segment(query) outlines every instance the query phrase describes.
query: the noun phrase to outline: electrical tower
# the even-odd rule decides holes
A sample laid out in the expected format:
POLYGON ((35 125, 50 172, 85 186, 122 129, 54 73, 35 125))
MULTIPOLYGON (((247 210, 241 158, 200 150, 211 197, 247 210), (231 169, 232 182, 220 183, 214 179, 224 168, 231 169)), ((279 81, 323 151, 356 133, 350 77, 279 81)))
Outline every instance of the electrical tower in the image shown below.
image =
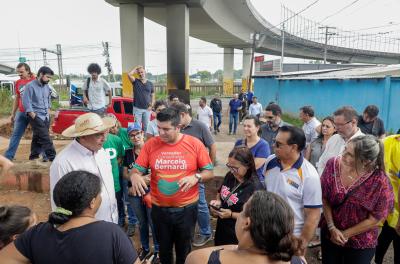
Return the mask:
POLYGON ((102 42, 103 48, 103 54, 101 55, 105 56, 106 59, 105 66, 107 68, 108 76, 109 83, 112 75, 113 81, 114 82, 115 82, 115 78, 111 64, 110 60, 109 47, 109 42, 102 42))
POLYGON ((63 74, 62 55, 61 45, 60 44, 56 44, 56 51, 47 49, 45 48, 41 48, 41 49, 43 53, 43 61, 45 66, 48 65, 47 58, 47 52, 52 53, 57 55, 58 68, 60 83, 61 88, 64 84, 63 81, 64 77, 63 74))
POLYGON ((327 48, 328 40, 328 36, 336 35, 336 33, 328 31, 330 30, 328 29, 336 29, 335 27, 323 26, 324 27, 319 27, 319 29, 325 29, 325 37, 324 54, 324 64, 326 64, 327 60, 327 48))

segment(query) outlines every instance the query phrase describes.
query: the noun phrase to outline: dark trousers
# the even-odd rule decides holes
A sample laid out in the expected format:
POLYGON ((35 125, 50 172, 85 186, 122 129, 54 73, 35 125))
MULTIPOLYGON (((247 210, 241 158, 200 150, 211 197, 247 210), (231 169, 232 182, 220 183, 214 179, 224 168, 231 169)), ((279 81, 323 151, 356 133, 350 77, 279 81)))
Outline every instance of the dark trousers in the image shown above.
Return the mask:
POLYGON ((339 246, 333 243, 328 239, 327 235, 328 231, 326 230, 321 230, 321 240, 322 262, 324 264, 369 264, 373 257, 375 252, 375 248, 361 249, 348 248, 339 246))
MULTIPOLYGON (((125 210, 123 199, 123 195, 122 188, 120 191, 116 192, 115 191, 116 202, 117 200, 118 217, 118 224, 123 227, 125 222, 123 221, 126 219, 122 218, 122 215, 125 210)), ((125 217, 125 214, 124 215, 125 217)))
POLYGON ((214 131, 217 131, 217 128, 218 130, 221 124, 221 112, 213 112, 213 119, 214 127, 214 131), (218 118, 218 123, 217 121, 218 118))
POLYGON ((378 243, 376 248, 375 259, 375 263, 378 264, 382 264, 386 252, 393 240, 394 264, 400 264, 400 237, 396 232, 394 228, 390 227, 386 221, 385 221, 384 225, 378 238, 378 243))
POLYGON ((50 123, 48 119, 44 120, 40 119, 37 114, 33 120, 30 116, 29 121, 31 125, 33 134, 32 138, 31 147, 31 153, 29 159, 32 160, 39 158, 39 154, 43 151, 46 155, 49 160, 53 161, 56 155, 56 152, 49 134, 49 127, 50 123))
POLYGON ((153 205, 151 215, 157 238, 159 238, 160 251, 159 252, 160 260, 162 264, 173 264, 173 246, 175 246, 176 260, 176 264, 184 264, 185 260, 191 249, 191 238, 194 233, 194 229, 197 217, 197 203, 183 207, 161 207, 153 205))

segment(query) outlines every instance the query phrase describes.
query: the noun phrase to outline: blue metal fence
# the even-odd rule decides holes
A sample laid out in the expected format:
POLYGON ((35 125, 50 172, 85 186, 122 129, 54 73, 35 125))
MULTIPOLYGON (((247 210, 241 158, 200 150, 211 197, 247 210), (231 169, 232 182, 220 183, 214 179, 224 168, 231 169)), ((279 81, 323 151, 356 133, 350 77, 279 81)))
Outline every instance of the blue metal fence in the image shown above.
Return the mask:
POLYGON ((271 101, 277 102, 285 112, 297 115, 300 107, 306 105, 311 105, 314 107, 316 114, 319 118, 330 115, 338 108, 345 105, 351 105, 361 114, 365 107, 370 104, 374 104, 378 106, 380 110, 379 116, 383 120, 388 131, 396 132, 400 127, 400 114, 398 102, 400 95, 400 78, 388 76, 384 78, 378 78, 333 79, 306 80, 306 79, 279 80, 275 77, 256 77, 254 83, 254 92, 264 107, 271 101))

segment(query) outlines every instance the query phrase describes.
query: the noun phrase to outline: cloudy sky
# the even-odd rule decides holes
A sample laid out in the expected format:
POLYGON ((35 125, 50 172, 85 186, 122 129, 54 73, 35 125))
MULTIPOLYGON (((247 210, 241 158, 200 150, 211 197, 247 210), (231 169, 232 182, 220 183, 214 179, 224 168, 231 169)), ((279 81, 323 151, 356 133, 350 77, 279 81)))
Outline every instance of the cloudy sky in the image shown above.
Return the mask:
MULTIPOLYGON (((43 64, 41 48, 54 49, 57 43, 62 45, 65 73, 85 73, 85 69, 88 63, 93 62, 104 64, 104 59, 102 55, 102 41, 108 41, 111 45, 111 60, 115 73, 121 73, 119 18, 118 9, 101 0, 21 0, 17 1, 0 1, 1 19, 0 63, 13 66, 17 64, 20 55, 27 58, 35 71, 43 64)), ((250 0, 262 16, 275 25, 281 23, 281 4, 297 12, 316 2, 300 15, 317 22, 323 20, 325 24, 357 32, 380 33, 390 32, 391 36, 400 37, 400 18, 397 13, 400 8, 400 1, 396 0, 293 0, 271 1, 261 0, 250 0), (364 31, 359 31, 365 28, 374 28, 364 31)), ((150 72, 157 74, 166 72, 166 51, 165 28, 145 19, 146 66, 150 72)), ((214 71, 223 67, 222 50, 213 44, 190 38, 190 74, 200 70, 214 71)), ((240 70, 242 58, 240 50, 235 50, 235 68, 240 70)), ((56 69, 56 55, 48 54, 48 60, 51 66, 56 69)))

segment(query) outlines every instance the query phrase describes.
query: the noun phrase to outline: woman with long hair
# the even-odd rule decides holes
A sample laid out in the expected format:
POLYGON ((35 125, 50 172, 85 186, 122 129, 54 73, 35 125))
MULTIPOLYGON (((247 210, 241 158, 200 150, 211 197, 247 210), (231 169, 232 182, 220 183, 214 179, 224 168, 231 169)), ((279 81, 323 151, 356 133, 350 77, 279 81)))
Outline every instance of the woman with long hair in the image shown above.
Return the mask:
POLYGON ((294 223, 294 213, 290 206, 279 196, 273 193, 265 191, 256 191, 248 200, 244 205, 242 210, 236 217, 235 231, 238 241, 235 245, 229 245, 199 249, 188 255, 185 264, 240 264, 244 263, 259 264, 269 264, 276 263, 283 264, 287 263, 298 264, 305 263, 305 261, 299 257, 302 251, 302 241, 293 235, 294 223))
POLYGON ((382 219, 386 218, 393 208, 394 197, 392 189, 384 168, 384 155, 382 142, 373 136, 367 135, 354 138, 348 142, 342 155, 329 160, 321 178, 321 182, 323 198, 323 217, 321 221, 321 239, 322 259, 323 263, 332 264, 350 263, 355 264, 370 263, 374 255, 378 236, 378 226, 382 219))
POLYGON ((212 215, 218 218, 217 221, 216 231, 214 240, 215 245, 236 244, 237 240, 235 232, 235 222, 240 212, 242 211, 244 203, 248 200, 255 190, 263 188, 257 177, 254 161, 251 151, 246 146, 240 146, 234 148, 229 154, 227 166, 229 171, 226 175, 215 199, 210 202, 210 210, 212 215))
POLYGON ((305 158, 315 167, 320 157, 324 151, 326 143, 329 139, 330 137, 336 133, 336 129, 335 129, 333 117, 329 116, 324 118, 319 129, 320 129, 319 137, 315 139, 310 143, 306 149, 305 154, 305 158))
POLYGON ((53 196, 57 209, 49 215, 48 222, 38 224, 22 234, 12 243, 0 251, 0 263, 56 263, 60 264, 75 263, 87 264, 96 263, 120 263, 139 264, 140 262, 131 241, 118 225, 95 219, 95 215, 101 203, 101 179, 94 174, 84 171, 72 171, 61 178, 55 186, 53 196))

